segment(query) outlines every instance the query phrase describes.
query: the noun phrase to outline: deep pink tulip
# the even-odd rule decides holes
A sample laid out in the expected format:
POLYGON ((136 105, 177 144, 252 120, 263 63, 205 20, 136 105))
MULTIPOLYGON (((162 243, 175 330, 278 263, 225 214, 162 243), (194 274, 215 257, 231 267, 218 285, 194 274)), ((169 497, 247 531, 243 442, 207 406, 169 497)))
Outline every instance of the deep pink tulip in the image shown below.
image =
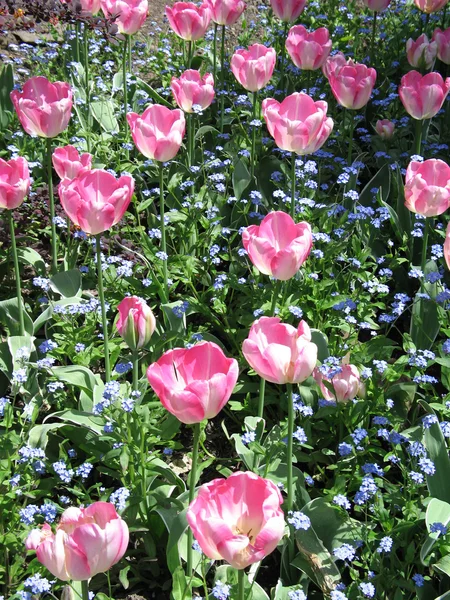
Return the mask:
POLYGON ((238 377, 238 364, 235 359, 227 358, 219 346, 211 342, 202 342, 188 349, 179 348, 165 352, 159 360, 148 367, 147 376, 151 386, 165 408, 185 424, 198 423, 205 419, 214 418, 228 401, 232 393, 238 377))
POLYGON ((299 25, 291 28, 286 41, 286 48, 292 60, 297 67, 304 70, 315 70, 321 68, 327 59, 331 50, 332 43, 329 37, 329 32, 327 28, 322 27, 309 33, 303 25, 299 25))
POLYGON ((395 128, 395 124, 391 121, 386 119, 376 121, 376 131, 380 138, 384 140, 389 140, 393 137, 395 128))
POLYGON ((238 82, 247 90, 251 92, 257 92, 266 86, 271 78, 275 67, 276 59, 276 53, 274 49, 260 44, 253 44, 247 49, 242 49, 238 50, 233 54, 230 65, 233 73, 238 82))
POLYGON ((91 168, 92 160, 92 155, 88 153, 84 153, 80 156, 78 151, 73 145, 68 145, 66 146, 56 148, 53 153, 52 160, 53 166, 60 179, 73 179, 78 176, 82 170, 91 168))
POLYGON ((437 12, 443 8, 447 4, 448 0, 414 0, 416 7, 423 12, 427 14, 437 12))
POLYGON ((446 97, 450 89, 450 76, 444 81, 441 75, 435 71, 422 76, 418 71, 411 71, 402 77, 399 89, 399 96, 404 107, 410 116, 417 120, 432 119, 441 108, 446 97))
POLYGON ((215 95, 214 86, 214 80, 212 75, 207 73, 202 77, 199 71, 190 69, 183 72, 179 78, 173 77, 171 83, 171 89, 178 106, 184 111, 188 113, 193 113, 192 107, 195 105, 200 106, 203 111, 211 105, 215 95))
POLYGON ((389 5, 391 2, 391 0, 362 0, 366 7, 375 12, 381 12, 385 10, 389 5))
POLYGON ((109 229, 121 220, 131 200, 134 190, 134 179, 129 176, 122 176, 118 179, 103 169, 83 170, 74 180, 63 179, 58 187, 59 197, 64 210, 74 224, 80 227, 84 232, 94 235, 101 233, 109 229))
POLYGON ((47 523, 40 529, 35 529, 31 531, 25 543, 26 550, 35 550, 38 561, 46 567, 54 576, 63 581, 83 581, 108 570, 123 557, 126 551, 129 539, 128 526, 117 513, 113 504, 106 502, 96 502, 83 509, 72 507, 65 510, 62 515, 55 534, 47 523))
POLYGON ((324 101, 315 101, 308 95, 304 93, 295 93, 285 98, 281 103, 274 99, 265 99, 262 104, 262 112, 269 132, 280 149, 303 155, 314 153, 323 145, 328 138, 333 128, 333 120, 327 116, 328 104, 324 101))
POLYGON ((100 9, 101 0, 61 0, 62 3, 74 6, 77 4, 81 5, 81 9, 84 14, 94 15, 98 13, 100 9))
POLYGON ((151 309, 143 299, 135 296, 130 296, 123 299, 118 306, 119 318, 116 325, 119 334, 124 340, 131 350, 137 350, 147 345, 153 335, 156 325, 156 321, 153 313, 151 309))
POLYGON ((206 0, 211 12, 212 21, 218 25, 229 26, 235 24, 247 6, 243 0, 206 0))
POLYGON ((0 158, 0 208, 10 210, 14 209, 20 206, 27 195, 31 184, 27 160, 19 156, 18 158, 7 161, 0 158))
POLYGON ((135 34, 143 25, 147 17, 149 5, 147 0, 101 0, 101 8, 106 18, 114 18, 114 23, 117 25, 119 33, 129 35, 135 34))
POLYGON ((439 28, 435 29, 432 40, 436 42, 437 46, 437 55, 440 60, 444 63, 448 65, 450 64, 450 27, 443 31, 439 28))
POLYGON ((209 26, 211 19, 211 11, 207 2, 203 2, 199 7, 192 2, 175 2, 171 7, 166 5, 166 14, 171 28, 179 37, 187 41, 195 41, 201 39, 205 34, 209 26))
POLYGON ((341 58, 333 58, 331 63, 325 68, 328 74, 328 78, 333 94, 340 105, 348 109, 357 110, 366 105, 372 93, 376 80, 377 74, 375 69, 370 68, 363 64, 355 63, 352 59, 348 59, 344 65, 341 58))
POLYGON ((428 70, 432 68, 437 54, 437 43, 429 40, 426 34, 421 34, 415 41, 411 38, 407 41, 406 46, 407 60, 412 67, 428 70))
POLYGON ((282 323, 279 317, 260 317, 251 327, 248 338, 243 342, 243 354, 249 364, 259 376, 267 381, 278 384, 295 383, 300 383, 304 381, 312 374, 317 362, 317 345, 311 342, 311 331, 306 322, 302 320, 296 328, 288 324, 282 323))
POLYGON ((172 110, 164 106, 157 104, 149 106, 140 117, 137 113, 128 113, 127 120, 131 130, 134 143, 141 153, 148 158, 162 162, 168 161, 174 158, 180 149, 185 131, 185 118, 183 112, 178 109, 172 110))
POLYGON ((22 92, 14 89, 11 93, 11 99, 19 119, 24 129, 28 134, 46 138, 52 138, 58 135, 67 128, 71 116, 72 104, 72 91, 70 85, 64 82, 58 82, 52 83, 42 76, 31 77, 24 85, 22 92))
POLYGON ((408 166, 405 179, 405 206, 411 211, 422 215, 426 217, 432 217, 440 215, 448 209, 450 205, 450 168, 444 161, 437 159, 431 159, 423 162, 412 161, 408 166))
POLYGON ((251 472, 237 472, 225 479, 215 479, 200 487, 197 496, 188 508, 187 519, 195 537, 206 557, 216 560, 224 560, 236 569, 242 569, 261 560, 275 550, 284 533, 284 516, 281 506, 283 501, 280 491, 274 483, 251 472))
POLYGON ((271 7, 275 15, 281 20, 285 22, 292 22, 296 21, 304 9, 306 4, 306 0, 270 0, 271 7))
POLYGON ((447 225, 445 241, 443 246, 444 256, 447 266, 447 267, 450 271, 450 221, 448 225, 447 225))
POLYGON ((335 400, 338 402, 345 403, 355 398, 359 393, 361 389, 361 381, 359 371, 355 365, 349 364, 343 364, 339 373, 330 379, 322 375, 317 368, 313 371, 314 378, 319 386, 322 394, 325 399, 330 401, 335 400), (334 392, 324 385, 324 381, 332 387, 334 392))
POLYGON ((295 275, 309 256, 312 246, 312 235, 310 225, 305 222, 295 223, 291 216, 281 211, 276 211, 268 214, 262 221, 260 225, 252 225, 244 229, 242 234, 243 244, 252 262, 260 272, 266 275, 270 275, 279 280, 288 280, 295 275))

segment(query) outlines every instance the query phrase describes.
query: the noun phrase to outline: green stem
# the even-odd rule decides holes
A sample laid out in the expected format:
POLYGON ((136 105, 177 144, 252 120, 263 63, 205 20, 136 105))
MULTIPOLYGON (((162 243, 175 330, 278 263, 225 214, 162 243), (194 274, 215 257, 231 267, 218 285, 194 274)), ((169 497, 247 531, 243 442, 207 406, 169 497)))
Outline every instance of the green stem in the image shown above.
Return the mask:
MULTIPOLYGON (((127 78, 127 57, 128 41, 128 37, 126 34, 124 38, 123 55, 122 66, 123 88, 124 111, 125 133, 125 144, 128 140, 127 112, 128 112, 128 101, 127 78)), ((130 151, 126 150, 126 158, 129 159, 129 152, 130 151)))
POLYGON ((272 299, 271 308, 270 312, 271 316, 275 316, 275 312, 278 298, 282 284, 282 280, 276 280, 275 286, 274 286, 272 299))
POLYGON ((448 2, 444 7, 442 17, 441 27, 444 31, 445 29, 445 23, 447 10, 448 2))
POLYGON ((192 50, 193 46, 192 40, 189 40, 188 43, 188 69, 191 69, 192 60, 193 56, 192 50))
POLYGON ((96 234, 96 251, 97 261, 98 283, 98 290, 101 307, 103 333, 104 349, 105 371, 105 378, 106 382, 110 382, 110 363, 109 348, 108 325, 105 303, 103 283, 103 278, 101 256, 101 238, 100 234, 96 234))
POLYGON ((425 220, 425 224, 423 234, 422 254, 421 261, 421 270, 423 274, 421 287, 421 291, 425 293, 425 270, 427 259, 427 252, 428 242, 430 227, 430 218, 426 217, 425 220))
POLYGON ((423 124, 422 120, 416 120, 415 127, 415 154, 420 155, 421 155, 422 134, 423 128, 423 124))
POLYGON ((307 70, 307 81, 306 92, 309 96, 310 92, 311 74, 311 70, 307 70))
POLYGON ((57 248, 56 225, 54 221, 55 215, 55 209, 53 185, 52 160, 52 142, 51 138, 47 138, 47 174, 49 198, 49 202, 51 226, 51 236, 52 258, 52 273, 56 273, 57 269, 57 248))
POLYGON ((13 257, 15 275, 16 283, 16 294, 18 303, 19 319, 19 326, 20 336, 24 336, 25 332, 24 321, 24 316, 22 299, 20 273, 19 266, 16 243, 13 214, 11 210, 8 210, 9 224, 11 241, 11 245, 13 257))
POLYGON ((220 114, 220 130, 223 134, 224 120, 224 102, 225 82, 224 84, 225 76, 225 65, 224 67, 225 59, 225 27, 223 24, 222 28, 221 47, 221 91, 220 114))
POLYGON ((132 66, 132 37, 130 34, 128 37, 128 45, 127 43, 128 49, 128 71, 129 73, 133 73, 132 66))
POLYGON ((349 112, 350 118, 349 136, 348 143, 348 151, 347 162, 349 166, 352 164, 352 159, 353 139, 353 135, 355 124, 355 119, 354 119, 352 114, 350 113, 349 112))
POLYGON ((239 571, 238 569, 238 600, 245 600, 245 573, 244 569, 240 569, 239 571))
MULTIPOLYGON (((256 155, 255 157, 256 147, 256 126, 252 125, 252 136, 251 159, 251 180, 253 181, 254 177, 255 165, 255 161, 256 155)), ((254 92, 253 95, 252 121, 256 119, 256 115, 258 96, 258 92, 254 92)))
MULTIPOLYGON (((195 492, 196 476, 197 471, 198 455, 200 436, 200 423, 196 423, 194 426, 193 445, 192 458, 192 464, 189 481, 189 506, 194 499, 195 492)), ((188 529, 187 563, 187 578, 191 577, 193 568, 192 562, 193 558, 192 552, 193 536, 192 530, 189 526, 188 529)))
POLYGON ((430 13, 427 13, 426 15, 424 27, 424 32, 427 33, 429 23, 430 19, 430 13))
POLYGON ((259 395, 258 408, 258 412, 257 416, 261 418, 263 418, 264 413, 265 393, 265 389, 266 383, 265 379, 261 378, 260 379, 259 395))
POLYGON ((87 151, 89 152, 91 151, 90 130, 90 104, 89 63, 89 42, 88 31, 86 23, 84 23, 83 28, 84 52, 84 57, 85 83, 86 105, 86 121, 87 129, 86 133, 87 151))
MULTIPOLYGON (((159 176, 160 198, 160 217, 161 239, 161 250, 167 257, 166 235, 165 222, 165 211, 164 188, 164 176, 163 163, 159 161, 159 176)), ((164 301, 165 303, 169 300, 168 279, 168 257, 163 259, 163 268, 164 290, 164 301)))
POLYGON ((287 386, 288 396, 287 400, 288 404, 288 430, 287 453, 287 496, 288 494, 287 503, 287 512, 291 511, 293 506, 293 470, 292 466, 293 458, 293 440, 294 418, 292 384, 288 383, 287 386))
POLYGON ((295 152, 292 152, 291 159, 291 211, 291 216, 294 220, 295 218, 295 201, 296 185, 296 181, 295 166, 296 156, 295 152))
POLYGON ((139 373, 139 353, 136 349, 132 354, 133 372, 133 381, 132 390, 134 391, 138 391, 139 373))
POLYGON ((281 67, 280 88, 283 92, 284 90, 285 68, 286 44, 287 35, 288 29, 288 22, 286 22, 284 26, 284 30, 283 35, 281 42, 282 42, 281 55, 281 67))
POLYGON ((76 59, 79 64, 80 62, 80 45, 79 41, 80 35, 80 22, 76 20, 75 27, 75 35, 76 33, 75 41, 75 45, 76 59))
POLYGON ((375 54, 374 55, 375 47, 376 28, 377 26, 377 11, 374 12, 372 27, 371 45, 370 58, 370 64, 372 65, 374 64, 374 60, 375 54))
POLYGON ((188 166, 192 166, 193 162, 192 161, 193 143, 192 145, 193 130, 192 132, 193 126, 193 113, 189 113, 186 115, 187 119, 187 139, 188 161, 188 166))
POLYGON ((214 30, 213 51, 213 73, 214 85, 216 85, 217 63, 217 36, 218 26, 215 22, 214 25, 214 30))
POLYGON ((88 579, 81 582, 82 600, 89 600, 88 579))

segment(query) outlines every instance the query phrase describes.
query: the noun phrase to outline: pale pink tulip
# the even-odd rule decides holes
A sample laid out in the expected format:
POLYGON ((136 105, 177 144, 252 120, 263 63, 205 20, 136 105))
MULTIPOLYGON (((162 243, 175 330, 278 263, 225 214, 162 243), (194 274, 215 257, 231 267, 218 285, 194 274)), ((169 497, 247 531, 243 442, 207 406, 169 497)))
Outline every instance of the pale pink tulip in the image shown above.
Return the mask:
POLYGON ((356 366, 351 364, 343 364, 340 371, 333 378, 329 379, 322 375, 317 368, 313 371, 314 378, 319 386, 322 394, 325 399, 330 401, 335 400, 338 402, 345 403, 353 399, 359 394, 361 387, 361 381, 359 372, 356 366), (334 390, 332 391, 324 385, 324 381, 334 390))
POLYGON ((215 479, 200 487, 197 496, 188 508, 187 519, 195 537, 203 552, 209 559, 224 560, 236 569, 243 569, 252 564, 258 562, 275 550, 284 533, 285 522, 281 505, 283 501, 280 491, 274 483, 251 472, 237 472, 225 479, 215 479))
POLYGON ((199 71, 190 69, 181 74, 179 78, 173 77, 171 83, 171 89, 178 106, 184 111, 188 113, 193 113, 193 106, 198 105, 203 111, 210 106, 215 96, 214 85, 214 80, 211 74, 207 73, 202 77, 199 71))
POLYGON ((101 0, 59 0, 64 4, 72 5, 74 8, 77 4, 81 6, 82 13, 90 15, 94 15, 98 13, 100 9, 101 0))
POLYGON ((296 328, 288 324, 282 323, 279 317, 260 317, 251 327, 248 338, 243 342, 243 354, 250 366, 261 377, 267 381, 278 384, 295 383, 300 383, 304 381, 312 374, 317 362, 317 345, 311 342, 311 331, 306 322, 302 320, 296 328))
POLYGON ((38 76, 28 79, 23 87, 23 91, 13 90, 10 95, 15 109, 23 128, 28 134, 46 138, 52 138, 58 135, 67 128, 71 116, 72 104, 72 91, 68 83, 60 82, 52 83, 42 76, 38 76))
POLYGON ((211 12, 212 17, 212 21, 218 25, 225 26, 230 26, 236 23, 246 7, 246 3, 241 0, 206 0, 211 12))
POLYGON ((270 0, 271 7, 275 15, 281 20, 285 22, 292 22, 296 21, 304 9, 306 4, 306 0, 270 0))
POLYGON ((436 115, 441 108, 446 97, 450 89, 450 76, 444 81, 441 75, 435 71, 422 76, 418 71, 411 71, 402 77, 399 89, 399 97, 405 109, 411 117, 417 120, 431 119, 436 115))
POLYGON ((413 161, 408 165, 405 181, 405 206, 412 212, 420 214, 426 217, 432 217, 440 215, 448 209, 450 205, 450 168, 444 161, 437 159, 431 159, 423 162, 413 161))
POLYGON ((415 41, 411 38, 407 40, 406 49, 407 57, 409 64, 413 67, 428 70, 432 68, 437 54, 437 43, 429 40, 426 34, 421 34, 415 41))
POLYGON ((10 210, 17 208, 21 205, 28 193, 31 183, 27 160, 21 157, 7 161, 0 158, 0 208, 10 210))
POLYGON ((381 12, 385 10, 389 5, 391 2, 391 0, 362 0, 366 7, 375 12, 381 12))
POLYGON ((322 67, 322 71, 326 78, 329 79, 330 74, 335 72, 338 69, 342 67, 347 65, 347 60, 344 54, 340 50, 338 52, 328 57, 322 67))
POLYGON ((304 93, 295 93, 285 98, 281 103, 274 99, 265 99, 262 104, 262 112, 269 132, 280 149, 302 155, 313 154, 323 145, 328 138, 333 128, 333 120, 327 116, 328 104, 324 101, 315 101, 308 95, 304 93))
POLYGON ((327 59, 331 50, 332 43, 329 37, 329 32, 327 28, 322 27, 310 32, 302 25, 291 27, 286 42, 286 48, 292 60, 297 67, 304 70, 315 70, 321 68, 327 59))
POLYGON ((440 60, 445 64, 450 65, 450 27, 443 31, 439 28, 435 29, 432 40, 436 42, 437 46, 437 55, 440 60))
POLYGON ((58 187, 59 197, 64 210, 73 223, 80 227, 84 232, 94 235, 101 233, 109 229, 121 220, 131 200, 134 189, 134 179, 130 176, 122 176, 118 179, 103 169, 83 170, 74 180, 63 179, 58 187))
POLYGON ((130 296, 123 299, 118 306, 119 318, 116 325, 118 333, 124 340, 131 350, 137 350, 147 345, 153 335, 156 325, 156 321, 153 313, 151 309, 143 299, 135 296, 130 296))
POLYGON ((133 35, 142 27, 147 17, 149 5, 148 0, 101 0, 101 8, 106 18, 113 18, 119 33, 127 35, 133 35))
POLYGON ((443 247, 445 261, 446 261, 447 268, 450 270, 450 221, 447 226, 446 233, 446 235, 443 247))
POLYGON ((164 106, 157 104, 153 104, 148 107, 141 116, 135 113, 128 113, 127 120, 131 130, 134 143, 140 152, 148 158, 162 162, 168 161, 174 158, 180 149, 185 131, 185 118, 183 112, 178 109, 172 110, 164 106))
POLYGON ((333 94, 340 105, 348 109, 357 110, 361 108, 367 104, 372 93, 376 80, 377 74, 375 69, 370 68, 363 64, 355 63, 352 59, 348 59, 345 64, 340 63, 340 58, 332 61, 331 65, 327 66, 328 78, 333 94))
POLYGON ((232 393, 238 377, 238 364, 235 359, 227 358, 219 346, 211 342, 202 342, 188 349, 180 348, 170 350, 163 354, 159 360, 148 367, 147 376, 151 386, 165 408, 185 424, 199 423, 205 419, 214 418, 228 401, 232 393))
POLYGON ((253 44, 247 49, 242 49, 238 50, 233 54, 230 65, 233 73, 238 82, 247 90, 253 92, 257 92, 266 86, 272 77, 276 61, 276 53, 274 49, 260 44, 253 44))
POLYGON ((395 124, 391 121, 386 119, 376 121, 376 126, 375 128, 377 133, 381 139, 385 140, 389 140, 393 137, 395 128, 395 124))
POLYGON ((171 7, 166 5, 166 14, 171 28, 179 37, 187 41, 195 41, 201 39, 205 34, 209 26, 211 19, 211 11, 207 2, 203 2, 199 7, 192 2, 175 2, 171 7))
POLYGON ((268 214, 262 221, 260 225, 252 225, 244 229, 242 234, 243 244, 252 262, 260 272, 266 275, 270 275, 279 280, 288 280, 295 275, 309 256, 312 246, 312 235, 310 225, 305 222, 295 223, 289 215, 281 211, 276 211, 268 214))
POLYGON ((129 538, 128 526, 117 513, 113 504, 106 502, 96 502, 83 509, 72 507, 63 512, 61 519, 54 534, 48 524, 44 524, 41 530, 36 529, 31 531, 26 541, 25 546, 27 550, 35 550, 38 561, 46 567, 54 576, 63 581, 73 580, 78 581, 88 580, 96 574, 105 572, 121 559, 127 549, 129 538))
POLYGON ((60 179, 73 179, 78 176, 82 170, 91 168, 92 160, 92 155, 88 153, 85 153, 80 156, 78 151, 73 145, 71 145, 56 148, 53 153, 52 160, 53 166, 60 179))
POLYGON ((416 7, 423 12, 427 14, 437 12, 443 8, 447 4, 448 0, 414 0, 416 7))

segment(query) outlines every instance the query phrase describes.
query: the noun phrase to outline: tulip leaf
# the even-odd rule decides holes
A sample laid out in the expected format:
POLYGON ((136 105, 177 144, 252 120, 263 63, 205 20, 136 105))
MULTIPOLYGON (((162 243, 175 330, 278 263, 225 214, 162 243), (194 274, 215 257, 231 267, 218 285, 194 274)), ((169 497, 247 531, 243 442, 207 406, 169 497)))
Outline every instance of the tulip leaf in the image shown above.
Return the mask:
POLYGON ((246 165, 241 159, 237 159, 234 163, 234 167, 232 177, 232 183, 235 196, 239 202, 244 192, 247 188, 251 181, 251 177, 246 165))
POLYGON ((192 594, 190 585, 188 583, 184 570, 181 566, 178 566, 172 574, 172 591, 170 596, 171 600, 192 600, 192 594))
POLYGON ((420 558, 422 563, 426 565, 425 559, 431 550, 439 536, 439 534, 430 532, 431 525, 434 523, 441 523, 447 527, 450 522, 450 504, 433 497, 427 507, 425 520, 428 532, 427 538, 423 544, 420 551, 420 558))
POLYGON ((329 356, 328 345, 328 340, 327 336, 320 331, 316 329, 311 329, 311 341, 317 345, 318 351, 318 361, 323 362, 329 356))
MULTIPOLYGON (((450 502, 450 489, 448 483, 450 480, 450 460, 447 449, 446 442, 439 424, 434 422, 431 426, 424 428, 423 442, 428 452, 429 459, 434 463, 436 471, 434 475, 427 475, 427 484, 430 495, 444 502, 450 502)), ((420 403, 430 415, 435 413, 426 402, 420 400, 420 403)))
POLYGON ((151 99, 156 103, 167 107, 171 109, 173 108, 173 105, 170 103, 153 89, 150 85, 138 77, 133 77, 131 81, 135 81, 138 88, 146 92, 151 99))
POLYGON ((94 415, 73 409, 69 409, 49 414, 49 418, 56 418, 68 423, 73 423, 73 424, 85 427, 98 435, 102 434, 105 422, 103 418, 94 416, 94 415))
POLYGON ((12 358, 13 370, 19 369, 23 361, 17 355, 17 351, 22 348, 28 348, 30 355, 35 350, 34 343, 35 338, 27 335, 23 336, 10 336, 7 341, 10 352, 12 358))
POLYGON ((51 369, 52 373, 56 378, 77 388, 82 389, 91 397, 92 397, 94 389, 98 383, 96 378, 92 372, 86 367, 79 365, 69 365, 67 366, 56 366, 51 369))
POLYGON ((50 279, 50 286, 52 290, 65 298, 70 298, 79 296, 81 293, 82 281, 79 269, 73 269, 71 270, 57 273, 50 279))
MULTIPOLYGON (((20 335, 19 316, 19 307, 17 297, 6 300, 0 301, 0 321, 6 328, 9 332, 10 335, 20 335)), ((24 310, 24 324, 26 333, 32 335, 33 331, 33 323, 29 315, 24 310)))
POLYGON ((336 507, 330 505, 325 498, 316 498, 311 501, 302 508, 302 512, 309 517, 316 533, 327 549, 331 552, 337 547, 345 543, 350 544, 361 535, 359 523, 351 518, 336 507))
POLYGON ((30 447, 45 449, 48 442, 48 434, 52 431, 59 429, 66 425, 63 423, 53 423, 49 424, 42 424, 34 426, 30 431, 28 437, 28 443, 30 447))
POLYGON ((17 249, 17 253, 19 262, 23 264, 27 264, 32 266, 35 270, 37 274, 45 276, 46 270, 45 262, 37 251, 32 248, 21 247, 17 249))
POLYGON ((119 132, 119 125, 114 113, 114 103, 110 100, 98 100, 90 103, 91 111, 94 117, 102 128, 107 132, 119 132))

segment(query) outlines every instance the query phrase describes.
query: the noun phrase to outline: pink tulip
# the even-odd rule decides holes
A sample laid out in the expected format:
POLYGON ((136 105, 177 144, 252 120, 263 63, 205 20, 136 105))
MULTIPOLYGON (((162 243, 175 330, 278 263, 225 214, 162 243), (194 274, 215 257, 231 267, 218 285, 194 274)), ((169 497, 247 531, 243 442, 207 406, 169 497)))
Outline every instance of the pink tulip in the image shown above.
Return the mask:
POLYGON ((238 361, 226 357, 218 345, 211 342, 202 342, 188 349, 179 348, 167 351, 159 360, 148 367, 147 376, 151 386, 165 408, 185 424, 198 423, 205 419, 214 418, 228 401, 232 393, 238 377, 238 361))
POLYGON ((450 221, 447 226, 446 233, 446 235, 443 247, 445 262, 446 260, 447 267, 450 271, 450 221))
POLYGON ((147 345, 153 335, 156 325, 156 321, 153 312, 144 300, 135 296, 130 296, 123 299, 118 306, 119 318, 116 325, 119 334, 124 340, 131 350, 137 350, 147 345))
POLYGON ((157 104, 149 106, 140 117, 137 113, 128 113, 127 120, 131 130, 134 143, 142 154, 148 158, 162 162, 168 161, 174 158, 180 149, 185 131, 185 118, 183 113, 180 109, 171 110, 164 106, 157 104))
POLYGON ((252 225, 244 229, 242 236, 244 247, 252 262, 261 273, 272 276, 279 280, 288 280, 294 276, 309 256, 312 246, 312 237, 310 224, 303 222, 296 224, 289 215, 281 211, 268 213, 259 226, 252 225))
POLYGON ((388 7, 391 2, 391 0, 363 0, 363 4, 364 3, 366 7, 375 12, 381 12, 383 11, 388 7))
POLYGON ((359 372, 356 366, 349 364, 343 364, 340 371, 334 377, 330 379, 322 375, 317 368, 313 371, 314 378, 319 386, 322 394, 325 399, 330 401, 335 400, 338 402, 345 403, 355 398, 361 390, 361 381, 359 372), (323 384, 326 382, 332 387, 334 391, 332 391, 323 384))
POLYGON ((323 73, 328 80, 330 75, 330 74, 335 72, 339 68, 347 65, 347 60, 344 54, 340 51, 330 56, 329 56, 323 65, 322 68, 323 73))
POLYGON ((94 15, 99 12, 100 8, 101 0, 61 0, 62 3, 74 6, 78 3, 81 7, 81 11, 85 14, 94 15))
POLYGON ((85 153, 80 156, 78 151, 73 145, 68 145, 68 146, 56 148, 53 153, 52 160, 53 166, 60 179, 73 179, 78 176, 82 170, 91 168, 92 159, 92 155, 88 153, 85 153))
POLYGON ((395 124, 391 121, 386 119, 376 121, 376 126, 375 128, 377 133, 381 139, 385 140, 389 140, 393 137, 395 128, 395 124))
POLYGON ((274 99, 265 99, 262 104, 262 111, 269 132, 280 149, 303 155, 314 153, 323 145, 328 138, 333 128, 333 120, 327 116, 328 104, 324 101, 315 101, 308 95, 304 93, 295 93, 285 98, 281 103, 274 99))
POLYGON ((233 54, 230 65, 233 73, 238 82, 247 90, 253 92, 257 92, 266 86, 271 78, 275 67, 276 59, 276 51, 272 48, 268 48, 260 44, 253 44, 247 49, 242 49, 238 50, 233 54))
POLYGON ((437 12, 443 8, 447 4, 448 0, 414 0, 416 7, 423 12, 427 14, 437 12))
POLYGON ((101 233, 109 229, 121 220, 131 200, 134 190, 134 179, 129 176, 122 176, 118 179, 103 169, 83 170, 74 180, 63 179, 58 187, 59 197, 64 210, 71 220, 85 232, 94 235, 101 233))
POLYGON ((317 345, 311 342, 311 331, 306 322, 302 320, 296 328, 288 324, 282 323, 279 317, 260 317, 251 327, 248 338, 243 342, 243 354, 252 369, 265 380, 276 384, 295 383, 300 383, 304 381, 312 374, 317 362, 317 345))
POLYGON ((437 44, 434 40, 430 42, 425 34, 421 34, 415 42, 411 37, 407 42, 406 49, 407 57, 409 64, 413 67, 427 70, 432 68, 437 54, 437 44))
POLYGON ((147 17, 149 5, 147 0, 101 0, 101 8, 106 18, 113 18, 118 28, 118 32, 122 34, 131 35, 135 34, 143 25, 147 17))
POLYGON ((304 26, 299 25, 291 28, 286 41, 286 48, 292 60, 297 67, 304 70, 315 70, 321 68, 327 59, 331 50, 332 43, 329 37, 329 32, 327 28, 322 27, 309 33, 304 26))
POLYGON ((448 209, 450 205, 450 168, 444 161, 436 159, 432 159, 422 162, 412 161, 409 165, 407 169, 405 181, 405 206, 412 212, 420 214, 426 217, 432 217, 440 215, 448 209))
POLYGON ((195 537, 203 552, 209 559, 224 560, 236 569, 243 569, 252 564, 260 561, 274 550, 284 534, 284 516, 281 506, 283 501, 280 491, 274 483, 251 472, 237 472, 225 479, 215 479, 200 487, 197 496, 188 508, 187 519, 195 537))
POLYGON ((437 55, 440 60, 444 63, 448 65, 450 64, 450 27, 443 31, 439 28, 435 29, 433 36, 433 41, 435 41, 437 45, 437 55))
POLYGON ((422 76, 418 71, 411 71, 402 77, 399 89, 399 94, 402 104, 409 115, 418 120, 430 119, 435 116, 441 108, 446 97, 450 89, 450 77, 444 81, 441 75, 435 71, 422 76))
POLYGON ((58 82, 52 83, 42 76, 37 76, 29 79, 23 86, 23 91, 13 90, 10 96, 19 119, 25 131, 30 135, 48 138, 52 138, 58 135, 67 128, 71 116, 72 104, 72 91, 68 83, 58 82))
POLYGON ((38 561, 46 567, 54 576, 63 581, 73 580, 80 581, 89 579, 95 575, 107 571, 122 558, 127 549, 129 538, 128 526, 117 513, 113 504, 106 502, 96 502, 83 509, 72 507, 64 511, 54 534, 48 524, 44 524, 42 528, 31 531, 25 543, 26 550, 35 550, 38 561))
POLYGON ((270 0, 271 6, 274 13, 279 19, 285 22, 292 22, 296 21, 304 9, 306 4, 306 0, 270 0))
POLYGON ((226 26, 230 26, 236 23, 246 7, 246 3, 241 0, 206 0, 211 12, 212 17, 212 21, 218 25, 226 26))
POLYGON ((0 158, 0 208, 10 210, 14 209, 20 206, 28 193, 31 183, 27 160, 21 157, 7 161, 0 158))
POLYGON ((327 67, 328 78, 333 94, 340 105, 348 109, 357 110, 366 105, 372 93, 375 83, 377 75, 376 70, 359 63, 355 63, 352 59, 348 59, 345 64, 341 63, 341 58, 335 60, 327 67))
POLYGON ((202 77, 199 71, 190 69, 184 72, 179 78, 173 77, 171 83, 171 89, 178 106, 184 111, 192 114, 194 105, 200 106, 203 111, 210 106, 215 96, 214 85, 214 80, 212 75, 207 73, 202 77))
POLYGON ((192 2, 175 2, 172 7, 166 5, 166 14, 171 28, 179 37, 187 41, 195 41, 201 39, 205 34, 209 26, 211 19, 211 11, 207 2, 203 2, 199 7, 192 2))

